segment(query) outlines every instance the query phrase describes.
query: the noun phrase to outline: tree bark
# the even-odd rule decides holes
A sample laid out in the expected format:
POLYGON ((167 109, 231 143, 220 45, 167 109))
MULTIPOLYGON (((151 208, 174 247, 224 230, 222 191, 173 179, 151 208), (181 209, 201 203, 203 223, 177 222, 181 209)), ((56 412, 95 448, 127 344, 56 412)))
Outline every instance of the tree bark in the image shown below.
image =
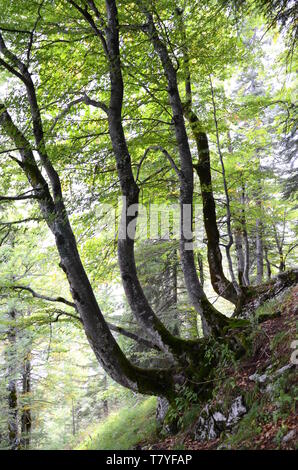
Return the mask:
POLYGON ((211 169, 210 164, 210 154, 207 134, 201 130, 201 125, 195 113, 184 106, 184 113, 188 120, 195 140, 199 158, 197 163, 194 166, 199 178, 203 205, 203 218, 205 230, 207 238, 207 249, 208 261, 211 283, 216 293, 236 305, 238 296, 232 282, 227 279, 224 273, 222 263, 222 256, 219 244, 220 238, 217 222, 215 201, 213 195, 211 169))
POLYGON ((4 131, 14 142, 16 146, 20 150, 21 160, 19 164, 36 194, 43 217, 55 237, 56 244, 60 258, 60 265, 66 274, 75 306, 82 320, 87 338, 99 362, 107 373, 120 384, 137 392, 168 396, 172 398, 174 393, 173 373, 168 370, 151 369, 145 370, 132 365, 124 355, 111 333, 98 305, 93 291, 79 255, 75 238, 71 228, 62 197, 55 203, 52 197, 47 183, 38 167, 29 143, 13 122, 8 112, 3 105, 0 105, 0 124, 4 131))
MULTIPOLYGON (((257 284, 261 284, 263 280, 264 262, 263 238, 263 226, 262 222, 260 218, 257 218, 256 223, 256 259, 257 271, 256 282, 257 284)), ((261 206, 261 202, 258 202, 258 205, 261 206)))
POLYGON ((241 175, 241 185, 242 189, 241 194, 241 203, 242 207, 241 212, 241 220, 242 234, 244 245, 244 266, 243 281, 245 285, 245 286, 249 286, 250 282, 249 280, 250 260, 249 242, 248 238, 246 222, 246 216, 245 205, 246 201, 245 192, 245 184, 241 175))
POLYGON ((125 197, 122 212, 118 240, 118 259, 123 286, 130 306, 139 324, 144 327, 152 339, 162 350, 175 356, 179 356, 183 349, 184 341, 172 335, 165 327, 155 314, 148 301, 140 284, 137 273, 134 252, 134 236, 135 228, 131 230, 136 224, 139 195, 139 190, 132 172, 131 159, 127 145, 122 124, 122 106, 124 89, 121 69, 118 14, 115 0, 106 0, 107 18, 106 41, 110 65, 110 81, 111 85, 109 110, 108 112, 109 132, 116 160, 122 195, 125 197))
POLYGON ((173 121, 180 159, 180 172, 181 170, 180 182, 180 258, 186 286, 189 297, 196 310, 201 317, 204 335, 212 334, 219 335, 222 328, 226 323, 226 317, 216 310, 208 300, 199 281, 195 266, 193 248, 192 222, 193 202, 193 169, 192 158, 185 126, 182 105, 178 88, 177 75, 170 58, 166 47, 159 37, 152 15, 143 4, 142 2, 138 2, 141 10, 145 15, 148 21, 145 31, 150 39, 155 51, 159 57, 162 65, 167 82, 167 87, 169 100, 173 116, 173 121))
POLYGON ((234 233, 235 243, 237 258, 238 276, 238 280, 239 284, 241 287, 245 285, 244 278, 244 254, 243 250, 242 239, 241 230, 237 229, 234 233))
POLYGON ((227 184, 224 161, 219 139, 219 132, 218 125, 214 91, 211 76, 210 77, 210 83, 212 100, 213 108, 214 121, 216 130, 216 139, 218 151, 222 172, 222 176, 225 196, 226 202, 226 222, 228 237, 228 242, 225 246, 231 280, 238 297, 241 297, 242 292, 237 283, 234 273, 232 260, 231 255, 231 248, 234 242, 233 237, 231 225, 232 217, 230 203, 230 198, 227 184))
POLYGON ((30 444, 32 423, 31 407, 30 406, 29 401, 31 390, 31 370, 30 351, 24 359, 23 363, 22 378, 22 396, 25 397, 26 401, 23 407, 21 415, 21 447, 26 450, 30 448, 30 444))
POLYGON ((19 428, 18 421, 18 407, 17 374, 17 350, 16 342, 17 344, 16 325, 16 311, 13 309, 8 313, 10 324, 7 335, 9 343, 8 350, 6 357, 7 363, 8 393, 8 431, 9 445, 11 450, 18 450, 20 447, 19 428))
POLYGON ((232 283, 226 277, 223 271, 222 260, 222 256, 220 248, 220 237, 217 222, 215 201, 213 194, 208 136, 203 130, 198 118, 192 107, 192 98, 191 75, 189 64, 189 58, 186 33, 183 18, 183 11, 179 11, 180 22, 182 39, 182 46, 185 72, 185 87, 186 101, 183 106, 184 114, 189 123, 193 136, 195 140, 198 154, 198 162, 194 167, 198 175, 200 183, 201 194, 203 205, 203 216, 204 226, 207 238, 207 251, 210 276, 212 286, 216 293, 235 304, 237 303, 237 293, 232 283))
POLYGON ((264 245, 264 255, 266 263, 267 277, 268 280, 270 280, 272 275, 271 266, 271 265, 268 254, 268 249, 267 245, 264 245))

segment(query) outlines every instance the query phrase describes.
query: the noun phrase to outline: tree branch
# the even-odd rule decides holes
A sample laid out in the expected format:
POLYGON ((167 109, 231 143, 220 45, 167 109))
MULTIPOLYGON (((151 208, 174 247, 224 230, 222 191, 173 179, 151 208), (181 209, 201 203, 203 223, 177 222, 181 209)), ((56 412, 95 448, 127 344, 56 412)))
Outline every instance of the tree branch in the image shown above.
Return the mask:
MULTIPOLYGON (((160 348, 153 343, 149 340, 132 332, 114 324, 107 322, 108 326, 110 330, 120 334, 121 335, 129 338, 146 347, 160 351, 160 348)), ((61 310, 57 310, 57 315, 55 319, 50 322, 57 322, 62 315, 64 315, 79 321, 82 325, 83 323, 82 319, 78 316, 69 312, 68 312, 61 310)))
MULTIPOLYGON (((83 9, 72 0, 67 0, 68 2, 82 14, 96 34, 100 39, 103 46, 104 51, 107 57, 109 57, 106 41, 104 36, 104 32, 96 26, 94 20, 90 14, 87 9, 87 6, 83 9)), ((101 24, 102 22, 100 18, 99 18, 97 14, 96 15, 98 19, 100 19, 101 24)), ((99 13, 97 9, 96 9, 98 13, 99 13)))
POLYGON ((49 134, 52 132, 56 125, 58 121, 68 113, 72 107, 84 101, 84 97, 81 97, 70 102, 56 117, 52 125, 49 130, 49 134))
POLYGON ((22 200, 31 199, 37 199, 40 197, 36 194, 29 194, 27 193, 32 192, 32 190, 30 190, 26 192, 16 196, 1 196, 0 194, 0 201, 5 202, 22 200))
POLYGON ((28 218, 14 221, 4 222, 0 222, 0 225, 5 226, 9 226, 17 224, 24 223, 31 221, 39 221, 43 220, 42 218, 32 217, 33 218, 28 218))
POLYGON ((44 3, 44 0, 42 0, 38 7, 37 13, 37 17, 34 24, 32 31, 30 31, 30 35, 29 42, 27 50, 27 66, 29 66, 30 60, 30 56, 33 44, 34 38, 34 34, 36 30, 38 23, 41 18, 41 13, 40 13, 44 3))
POLYGON ((51 297, 40 294, 33 290, 31 287, 27 286, 18 285, 16 286, 9 286, 9 289, 18 290, 23 290, 27 291, 31 293, 33 297, 48 301, 53 302, 63 303, 73 308, 76 308, 75 304, 72 302, 60 296, 56 297, 51 297))
POLYGON ((141 168, 142 165, 148 154, 150 150, 158 150, 162 152, 170 162, 171 166, 181 180, 182 176, 183 176, 173 159, 167 151, 166 149, 159 145, 151 145, 153 146, 149 146, 145 151, 144 154, 139 163, 137 169, 136 182, 138 181, 141 168))
POLYGON ((94 100, 90 98, 85 94, 83 100, 85 104, 100 108, 101 109, 108 115, 109 110, 108 106, 104 103, 103 102, 94 100))
MULTIPOLYGON (((49 158, 46 150, 42 120, 40 110, 38 103, 34 84, 30 73, 27 66, 14 54, 7 48, 2 36, 0 32, 0 52, 6 57, 19 69, 21 73, 17 75, 25 83, 30 108, 33 125, 33 131, 38 153, 40 157, 43 166, 48 176, 51 183, 55 203, 59 206, 61 210, 64 210, 62 199, 62 192, 60 179, 49 158)), ((16 71, 12 68, 11 73, 16 71)), ((18 129, 18 134, 22 134, 21 133, 18 129)), ((22 136, 24 141, 25 141, 24 135, 22 136)))
POLYGON ((154 349, 160 351, 160 348, 149 340, 140 336, 119 326, 112 324, 108 321, 108 325, 110 329, 111 330, 129 338, 132 339, 140 344, 152 349, 154 349))
POLYGON ((9 64, 2 59, 0 57, 0 65, 2 66, 8 71, 12 74, 14 75, 26 84, 26 81, 24 77, 18 72, 9 64))

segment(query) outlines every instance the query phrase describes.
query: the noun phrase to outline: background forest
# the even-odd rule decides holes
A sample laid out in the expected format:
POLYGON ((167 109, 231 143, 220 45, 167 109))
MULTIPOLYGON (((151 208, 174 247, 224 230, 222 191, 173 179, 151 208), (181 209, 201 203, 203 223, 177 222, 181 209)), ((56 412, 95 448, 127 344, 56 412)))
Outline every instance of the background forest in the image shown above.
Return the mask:
MULTIPOLYGON (((167 420, 175 423, 176 432, 190 424, 215 389, 198 388, 195 384, 211 381, 242 356, 247 357, 249 347, 242 339, 260 330, 253 312, 277 313, 271 298, 285 289, 287 294, 297 280, 297 242, 296 77, 297 6, 293 1, 157 0, 93 0, 0 0, 0 164, 0 449, 129 448, 156 435, 155 408, 167 402, 167 420), (193 237, 174 238, 172 207, 178 217, 183 203, 193 203, 194 248, 186 252, 182 245, 193 237), (120 240, 122 195, 127 197, 129 203, 142 203, 135 242, 120 240), (150 234, 151 207, 157 207, 156 236, 150 234)), ((282 406, 293 407, 291 392, 282 390, 286 397, 282 406)), ((288 425, 277 441, 292 428, 288 425)), ((283 297, 277 310, 288 301, 283 297)))

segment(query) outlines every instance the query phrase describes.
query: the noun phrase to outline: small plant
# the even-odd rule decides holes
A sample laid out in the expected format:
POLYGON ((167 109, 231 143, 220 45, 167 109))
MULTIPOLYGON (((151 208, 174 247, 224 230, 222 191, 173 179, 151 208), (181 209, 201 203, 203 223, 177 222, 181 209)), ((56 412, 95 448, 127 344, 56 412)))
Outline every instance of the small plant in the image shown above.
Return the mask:
POLYGON ((179 396, 175 398, 175 405, 171 406, 168 411, 166 416, 165 423, 172 423, 176 422, 178 427, 181 427, 183 423, 183 419, 184 413, 188 411, 194 403, 198 403, 198 397, 197 393, 193 391, 190 387, 181 387, 179 391, 179 396))
POLYGON ((285 436, 288 430, 288 427, 286 425, 282 425, 279 429, 274 439, 277 445, 280 446, 282 442, 283 437, 285 436))

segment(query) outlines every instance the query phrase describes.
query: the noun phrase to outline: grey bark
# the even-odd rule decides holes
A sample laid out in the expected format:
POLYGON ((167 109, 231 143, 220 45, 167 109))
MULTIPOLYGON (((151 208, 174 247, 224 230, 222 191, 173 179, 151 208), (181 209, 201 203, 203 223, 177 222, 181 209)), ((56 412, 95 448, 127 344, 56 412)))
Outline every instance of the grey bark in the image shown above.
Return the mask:
POLYGON ((233 237, 231 225, 232 217, 230 205, 230 198, 227 183, 224 163, 223 156, 220 145, 218 124, 216 108, 214 92, 211 76, 210 77, 210 83, 212 100, 213 108, 214 121, 216 130, 216 139, 218 152, 221 166, 224 190, 226 202, 226 222, 228 237, 228 242, 225 246, 226 253, 228 264, 230 274, 233 285, 238 296, 241 296, 241 291, 235 277, 232 260, 231 253, 231 248, 234 242, 233 237))
POLYGON ((22 410, 21 415, 21 445, 22 449, 29 449, 30 447, 31 434, 32 422, 32 418, 31 409, 29 403, 29 396, 31 392, 31 370, 30 351, 25 357, 23 361, 22 372, 22 394, 26 399, 25 405, 22 410))
MULTIPOLYGON (((216 208, 213 192, 211 172, 209 144, 207 134, 203 130, 197 115, 194 111, 192 104, 192 97, 191 74, 189 64, 189 58, 186 33, 183 18, 183 11, 176 9, 176 13, 180 18, 180 27, 182 38, 183 59, 185 70, 185 89, 186 101, 183 105, 184 114, 190 125, 196 144, 198 155, 198 163, 194 165, 200 180, 201 193, 203 205, 203 218, 205 230, 207 238, 207 246, 208 262, 211 282, 215 292, 219 295, 237 305, 238 295, 232 283, 226 277, 223 270, 222 261, 222 256, 220 248, 220 237, 217 223, 216 208)), ((202 287, 201 276, 200 271, 200 280, 202 287)))
POLYGON ((245 189, 245 185, 242 177, 241 180, 241 185, 242 189, 241 194, 241 203, 242 207, 241 212, 241 222, 243 242, 244 258, 244 266, 243 281, 245 286, 248 286, 250 283, 249 279, 250 263, 250 255, 248 235, 247 232, 246 219, 245 202, 246 204, 245 189))
POLYGON ((159 37, 152 15, 142 2, 138 2, 141 10, 145 14, 148 23, 145 31, 150 39, 155 51, 159 57, 162 65, 167 82, 167 87, 169 100, 173 115, 173 121, 180 159, 180 169, 181 173, 180 182, 180 225, 181 229, 180 234, 180 258, 186 286, 189 297, 194 307, 201 317, 204 334, 207 335, 211 332, 217 335, 225 321, 225 317, 210 304, 205 294, 199 281, 195 266, 193 249, 189 248, 192 246, 193 240, 191 231, 185 234, 183 227, 192 227, 193 193, 193 169, 192 158, 185 126, 182 105, 178 88, 177 76, 166 47, 159 37), (187 217, 183 208, 190 207, 190 215, 187 217))
POLYGON ((271 266, 271 265, 268 254, 268 249, 267 245, 264 245, 264 255, 266 263, 267 279, 270 280, 272 275, 271 266))
POLYGON ((263 280, 264 262, 263 238, 263 225, 261 219, 257 218, 256 223, 256 263, 257 271, 256 282, 257 284, 261 284, 263 280))
POLYGON ((128 227, 136 223, 139 194, 139 189, 134 178, 131 165, 131 160, 122 124, 122 108, 124 88, 121 69, 118 14, 115 0, 106 0, 107 17, 106 42, 109 58, 111 91, 108 115, 109 129, 110 136, 116 160, 122 194, 126 199, 126 206, 123 206, 120 225, 120 234, 118 240, 118 257, 121 276, 123 285, 127 299, 137 321, 147 332, 158 347, 162 350, 175 356, 180 354, 184 345, 184 341, 172 335, 155 314, 148 301, 140 284, 137 273, 134 252, 134 237, 128 236, 128 227), (135 207, 135 214, 129 216, 126 210, 135 207))
POLYGON ((238 279, 239 285, 241 286, 245 285, 244 278, 244 255, 243 248, 241 231, 238 229, 234 232, 235 245, 237 257, 238 279))
MULTIPOLYGON (((112 335, 98 305, 88 278, 78 253, 76 241, 70 225, 62 195, 60 180, 45 152, 45 147, 43 143, 43 156, 42 161, 50 182, 53 193, 52 197, 49 187, 38 167, 29 143, 25 137, 15 125, 4 105, 0 105, 0 124, 5 133, 13 140, 16 146, 20 151, 21 159, 19 163, 33 189, 37 197, 42 214, 50 229, 54 235, 61 262, 60 265, 67 277, 75 306, 82 319, 87 338, 99 362, 112 378, 122 385, 136 391, 153 392, 154 382, 156 387, 155 393, 162 394, 172 393, 172 378, 168 371, 158 370, 145 370, 138 368, 130 363, 121 350, 112 335)), ((35 93, 34 88, 29 87, 29 93, 35 93)), ((42 135, 42 130, 35 132, 35 134, 42 135)), ((38 120, 38 125, 42 126, 41 120, 38 120)))
POLYGON ((7 364, 8 394, 8 431, 9 445, 11 450, 18 450, 20 446, 20 441, 18 419, 18 401, 17 378, 17 345, 16 318, 16 311, 13 309, 8 312, 10 324, 7 334, 8 340, 9 342, 8 351, 6 355, 7 364))

